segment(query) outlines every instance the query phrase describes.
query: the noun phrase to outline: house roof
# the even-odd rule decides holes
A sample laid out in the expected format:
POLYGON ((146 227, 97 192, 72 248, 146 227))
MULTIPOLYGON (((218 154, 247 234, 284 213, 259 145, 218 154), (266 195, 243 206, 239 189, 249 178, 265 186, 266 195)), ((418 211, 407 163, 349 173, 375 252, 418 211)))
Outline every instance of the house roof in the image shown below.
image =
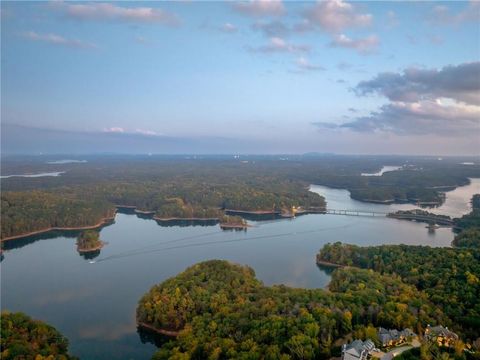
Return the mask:
POLYGON ((444 327, 440 325, 432 327, 429 325, 427 328, 426 333, 427 333, 432 336, 440 336, 458 339, 458 335, 447 328, 444 327))
POLYGON ((360 340, 355 340, 349 344, 345 344, 343 348, 343 359, 345 360, 362 359, 366 359, 367 354, 374 348, 374 344, 369 338, 364 342, 360 340))

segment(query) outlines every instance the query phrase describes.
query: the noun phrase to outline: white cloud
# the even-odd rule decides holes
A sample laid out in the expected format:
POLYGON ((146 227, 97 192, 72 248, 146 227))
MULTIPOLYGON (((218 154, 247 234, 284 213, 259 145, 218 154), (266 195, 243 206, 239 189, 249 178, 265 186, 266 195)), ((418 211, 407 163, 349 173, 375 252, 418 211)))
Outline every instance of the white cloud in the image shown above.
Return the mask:
POLYGON ((282 38, 278 37, 271 37, 268 44, 260 47, 254 48, 249 48, 249 50, 253 52, 268 53, 279 53, 283 52, 290 53, 305 53, 310 51, 309 46, 303 45, 295 45, 288 42, 282 38))
POLYGON ((250 1, 239 2, 235 2, 233 6, 234 9, 243 14, 251 16, 279 16, 284 14, 285 10, 284 6, 281 0, 248 0, 250 1))
POLYGON ((335 35, 329 45, 332 47, 339 47, 353 49, 362 54, 367 54, 371 53, 376 50, 379 44, 379 39, 374 35, 369 36, 365 38, 352 39, 347 36, 343 34, 335 35))
POLYGON ((55 34, 51 33, 45 34, 41 34, 33 31, 23 32, 22 35, 23 37, 30 40, 35 41, 50 43, 50 44, 70 47, 81 48, 88 48, 93 49, 98 47, 94 44, 89 42, 82 41, 75 39, 68 39, 62 36, 55 34))
POLYGON ((179 24, 179 18, 174 14, 158 8, 146 7, 126 7, 115 4, 98 2, 86 3, 69 3, 61 1, 52 2, 52 8, 62 11, 67 16, 78 20, 115 21, 121 21, 141 23, 161 23, 167 25, 174 26, 179 24))
POLYGON ((104 128, 103 132, 116 133, 123 133, 125 132, 124 128, 118 127, 112 127, 108 128, 104 128))
POLYGON ((368 26, 372 23, 373 17, 371 14, 365 13, 359 13, 355 6, 342 0, 328 0, 324 1, 319 1, 313 6, 305 12, 304 16, 311 24, 331 33, 338 33, 348 28, 363 27, 368 26))

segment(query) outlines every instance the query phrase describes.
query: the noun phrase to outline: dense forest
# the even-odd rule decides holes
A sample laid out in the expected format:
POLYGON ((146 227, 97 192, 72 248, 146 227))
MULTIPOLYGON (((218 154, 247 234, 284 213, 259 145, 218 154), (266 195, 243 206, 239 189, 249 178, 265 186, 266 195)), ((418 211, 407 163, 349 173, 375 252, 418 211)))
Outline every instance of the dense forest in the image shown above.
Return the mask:
POLYGON ((82 252, 86 252, 94 250, 97 250, 103 246, 103 242, 100 240, 99 236, 99 232, 94 230, 88 230, 82 232, 77 239, 77 247, 78 251, 82 252))
POLYGON ((480 194, 476 194, 471 198, 472 211, 468 214, 464 215, 460 218, 455 219, 455 225, 457 229, 462 230, 480 228, 480 194))
POLYGON ((1 317, 0 358, 6 360, 14 359, 37 360, 59 360, 78 359, 68 354, 68 340, 53 327, 40 321, 31 319, 30 317, 22 313, 16 313, 2 312, 1 317))
POLYGON ((439 191, 468 183, 468 177, 480 177, 480 166, 465 166, 460 164, 460 159, 452 158, 441 161, 431 158, 320 156, 293 156, 282 158, 271 156, 210 157, 176 156, 87 156, 87 162, 64 164, 49 164, 45 157, 16 157, 2 158, 2 175, 52 171, 65 171, 61 176, 30 178, 15 177, 2 179, 1 210, 2 219, 1 239, 53 227, 77 227, 97 224, 104 218, 113 215, 115 205, 135 206, 140 210, 153 212, 157 218, 220 218, 224 209, 286 212, 294 206, 316 210, 323 209, 325 205, 324 198, 307 190, 310 183, 349 189, 352 197, 363 200, 404 202, 409 201, 435 202, 443 200, 439 191), (384 164, 395 165, 407 165, 403 170, 384 173, 383 176, 361 176, 362 172, 378 171, 384 164))
POLYGON ((251 359, 328 359, 335 350, 335 341, 355 331, 363 334, 369 326, 382 326, 390 328, 402 328, 407 327, 420 330, 426 324, 449 323, 443 313, 428 300, 426 295, 410 285, 405 284, 397 277, 360 269, 339 269, 334 272, 329 291, 321 289, 294 289, 282 285, 267 287, 255 278, 254 271, 249 267, 232 264, 226 261, 213 260, 194 265, 182 273, 155 286, 140 300, 137 310, 137 320, 139 325, 180 334, 163 345, 155 355, 153 359, 189 358, 193 359, 222 358, 251 359))
POLYGON ((399 276, 404 283, 412 285, 428 296, 429 300, 438 306, 453 321, 452 328, 462 335, 465 340, 473 341, 480 336, 480 275, 480 248, 433 248, 425 246, 390 245, 367 247, 338 243, 324 245, 317 256, 317 260, 367 269, 386 275, 399 276))

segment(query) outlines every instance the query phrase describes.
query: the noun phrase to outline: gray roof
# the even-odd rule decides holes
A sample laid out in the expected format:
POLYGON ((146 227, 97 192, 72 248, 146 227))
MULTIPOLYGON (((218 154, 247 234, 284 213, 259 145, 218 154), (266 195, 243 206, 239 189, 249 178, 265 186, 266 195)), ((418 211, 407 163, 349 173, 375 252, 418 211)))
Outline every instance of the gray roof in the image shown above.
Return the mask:
POLYGON ((388 330, 384 328, 380 327, 378 330, 378 337, 381 343, 384 344, 388 343, 390 341, 399 341, 402 336, 405 337, 414 336, 416 335, 412 330, 407 328, 403 330, 399 331, 395 329, 390 329, 388 330))
POLYGON ((430 335, 437 336, 449 337, 451 338, 458 339, 458 335, 457 334, 442 326, 441 325, 432 327, 429 324, 427 327, 427 330, 429 330, 430 335))
POLYGON ((350 343, 343 346, 342 356, 343 360, 366 359, 369 352, 375 347, 373 342, 369 338, 364 342, 360 340, 355 340, 350 343))

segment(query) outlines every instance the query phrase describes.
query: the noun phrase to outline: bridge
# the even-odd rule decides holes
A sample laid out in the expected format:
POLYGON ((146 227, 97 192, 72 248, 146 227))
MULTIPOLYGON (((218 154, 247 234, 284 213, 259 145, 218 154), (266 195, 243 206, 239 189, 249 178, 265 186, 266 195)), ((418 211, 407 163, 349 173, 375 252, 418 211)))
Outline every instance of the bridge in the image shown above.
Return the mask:
POLYGON ((449 217, 431 216, 412 213, 393 213, 374 211, 367 210, 343 209, 327 209, 323 212, 326 214, 337 215, 352 216, 375 217, 387 217, 405 220, 413 220, 421 222, 432 223, 440 225, 453 226, 454 224, 453 220, 449 217))
POLYGON ((384 212, 373 211, 367 210, 336 209, 326 209, 324 213, 334 215, 356 216, 377 217, 385 217, 389 214, 388 213, 384 212))

